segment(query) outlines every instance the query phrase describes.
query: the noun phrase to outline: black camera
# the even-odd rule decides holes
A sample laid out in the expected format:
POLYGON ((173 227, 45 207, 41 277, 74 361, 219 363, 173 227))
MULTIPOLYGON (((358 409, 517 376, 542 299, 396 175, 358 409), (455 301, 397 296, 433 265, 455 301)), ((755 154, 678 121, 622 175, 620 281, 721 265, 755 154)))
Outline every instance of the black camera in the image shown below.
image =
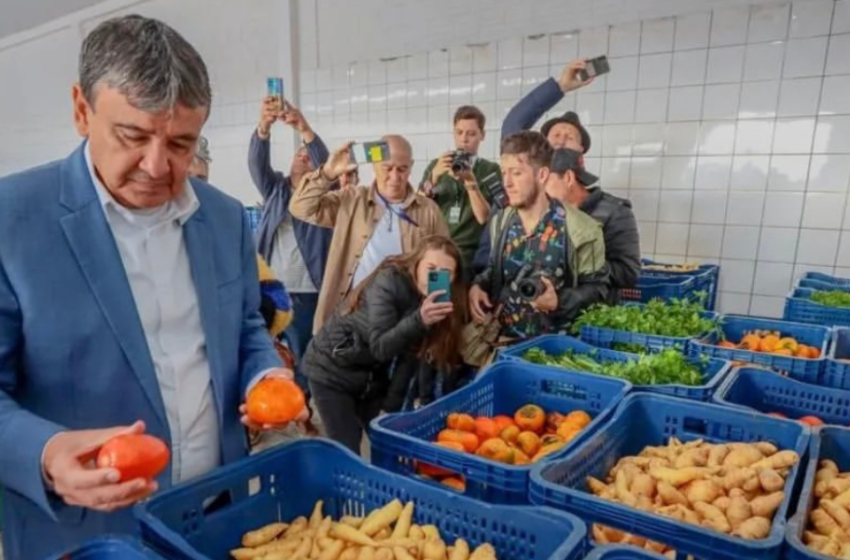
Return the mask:
POLYGON ((537 269, 530 264, 526 264, 520 270, 513 282, 520 297, 525 300, 530 302, 542 295, 546 288, 541 279, 546 275, 542 270, 537 269))
POLYGON ((452 153, 451 166, 452 172, 456 174, 467 170, 471 169, 471 165, 472 155, 462 150, 456 150, 452 153))

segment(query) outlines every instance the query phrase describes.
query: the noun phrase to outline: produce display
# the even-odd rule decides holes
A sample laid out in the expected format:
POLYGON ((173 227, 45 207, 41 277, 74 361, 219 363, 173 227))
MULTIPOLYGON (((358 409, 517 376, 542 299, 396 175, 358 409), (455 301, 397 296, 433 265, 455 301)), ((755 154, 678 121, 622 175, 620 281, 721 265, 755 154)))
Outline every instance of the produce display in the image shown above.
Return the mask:
MULTIPOLYGON (((591 477, 587 479, 588 488, 596 496, 642 510, 744 539, 756 540, 768 537, 774 514, 784 501, 786 477, 800 459, 795 451, 783 450, 768 442, 712 444, 699 440, 684 443, 672 437, 666 446, 646 447, 638 455, 621 458, 603 481, 591 477)), ((634 544, 672 557, 675 553, 662 544, 653 542, 613 529, 597 525, 593 527, 594 538, 600 543, 634 544)))
POLYGON ((808 346, 799 342, 792 337, 784 336, 778 331, 753 330, 745 333, 738 342, 723 339, 716 345, 723 348, 746 350, 756 352, 810 359, 816 359, 820 357, 821 353, 819 349, 812 346, 808 346))
POLYGON ((837 464, 830 460, 824 460, 819 463, 819 468, 816 474, 814 492, 815 500, 808 517, 809 526, 803 535, 803 540, 808 548, 821 554, 843 559, 850 558, 850 472, 840 473, 837 464))
POLYGON ((114 468, 120 472, 120 482, 141 478, 151 481, 167 467, 170 457, 170 451, 168 447, 162 440, 147 434, 127 434, 118 436, 110 440, 101 447, 98 453, 96 463, 99 468, 114 468))
MULTIPOLYGON (((438 433, 435 444, 462 453, 471 453, 481 458, 499 463, 519 466, 531 464, 550 454, 559 450, 576 437, 592 420, 587 412, 578 409, 565 415, 554 411, 548 413, 542 408, 531 403, 518 409, 513 416, 501 415, 490 418, 481 416, 476 418, 465 413, 453 413, 447 416, 446 428, 438 433)), ((424 463, 417 463, 417 473, 438 480, 443 484, 464 491, 464 480, 449 470, 424 463)))
POLYGON ((473 549, 464 539, 458 539, 449 545, 435 525, 420 526, 413 523, 415 503, 403 504, 397 499, 370 513, 364 518, 345 516, 337 520, 323 514, 323 501, 316 502, 310 518, 300 517, 288 523, 272 523, 244 534, 241 540, 242 547, 229 551, 234 560, 485 560, 497 560, 496 551, 492 545, 485 543, 473 549))
POLYGON ((274 425, 287 423, 295 419, 306 406, 305 395, 295 382, 287 378, 267 377, 255 385, 248 394, 246 405, 248 418, 258 424, 274 425))
POLYGON ((850 307, 850 292, 839 290, 819 290, 812 293, 810 299, 814 302, 825 306, 843 308, 850 307))
POLYGON ((523 359, 532 363, 559 367, 622 379, 637 385, 681 384, 691 386, 703 384, 702 373, 698 367, 688 362, 685 356, 676 349, 666 349, 656 354, 643 354, 638 359, 621 362, 613 361, 600 362, 595 360, 589 354, 580 354, 570 351, 555 356, 547 353, 539 348, 531 348, 523 355, 523 359))
POLYGON ((629 305, 611 306, 597 303, 585 310, 573 324, 573 333, 579 333, 582 326, 599 327, 644 334, 672 337, 693 337, 705 334, 718 328, 717 320, 702 317, 705 311, 701 303, 685 299, 672 299, 668 301, 655 299, 642 306, 629 305))
POLYGON ((662 272, 675 272, 680 273, 695 272, 699 271, 700 264, 696 263, 685 263, 681 265, 665 264, 646 264, 642 265, 642 270, 662 272))

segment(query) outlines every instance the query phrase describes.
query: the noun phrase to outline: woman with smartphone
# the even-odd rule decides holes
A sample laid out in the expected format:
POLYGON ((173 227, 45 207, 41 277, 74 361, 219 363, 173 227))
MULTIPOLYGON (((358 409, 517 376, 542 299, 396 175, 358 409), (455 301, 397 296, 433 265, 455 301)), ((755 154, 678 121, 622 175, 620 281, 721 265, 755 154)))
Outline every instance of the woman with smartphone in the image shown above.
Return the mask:
POLYGON ((396 411, 400 409, 410 383, 424 361, 438 368, 450 368, 460 363, 460 337, 466 310, 465 292, 460 281, 461 256, 455 244, 447 237, 435 235, 423 238, 411 253, 388 258, 371 274, 352 290, 311 342, 303 361, 314 400, 329 437, 359 454, 363 431, 381 411, 396 411), (392 380, 389 372, 394 363, 392 380))

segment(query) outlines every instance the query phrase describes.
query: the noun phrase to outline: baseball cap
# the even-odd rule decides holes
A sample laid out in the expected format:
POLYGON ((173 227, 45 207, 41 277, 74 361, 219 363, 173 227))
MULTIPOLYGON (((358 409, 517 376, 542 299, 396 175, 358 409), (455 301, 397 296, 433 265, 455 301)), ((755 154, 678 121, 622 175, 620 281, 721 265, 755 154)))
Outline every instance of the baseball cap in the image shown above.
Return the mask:
POLYGON ((589 134, 581 123, 577 114, 572 111, 568 111, 561 116, 550 119, 544 123, 541 129, 541 133, 548 138, 548 134, 552 127, 560 123, 570 124, 578 129, 581 137, 581 142, 583 149, 583 153, 587 153, 591 145, 591 139, 589 134))
POLYGON ((209 149, 209 142, 204 136, 200 136, 197 143, 196 153, 196 157, 208 163, 212 162, 209 149))
POLYGON ((574 172, 579 182, 585 186, 590 186, 598 181, 598 177, 587 171, 584 167, 583 154, 577 151, 565 148, 561 148, 554 151, 550 168, 551 172, 561 175, 570 170, 574 172))

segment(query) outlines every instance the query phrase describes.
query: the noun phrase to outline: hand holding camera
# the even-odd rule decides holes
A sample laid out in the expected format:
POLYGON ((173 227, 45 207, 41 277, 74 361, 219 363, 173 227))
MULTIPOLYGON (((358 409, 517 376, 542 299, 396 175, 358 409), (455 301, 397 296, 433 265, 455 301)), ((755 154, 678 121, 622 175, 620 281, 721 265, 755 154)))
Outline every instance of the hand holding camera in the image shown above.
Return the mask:
POLYGON ((552 282, 547 277, 543 276, 540 280, 544 287, 544 291, 531 302, 531 306, 536 310, 540 312, 547 313, 554 311, 558 308, 558 295, 552 282))
POLYGON ((558 295, 551 280, 546 276, 544 271, 535 268, 531 265, 527 264, 521 268, 514 281, 516 291, 521 298, 526 301, 537 311, 547 313, 555 310, 558 306, 558 295))

